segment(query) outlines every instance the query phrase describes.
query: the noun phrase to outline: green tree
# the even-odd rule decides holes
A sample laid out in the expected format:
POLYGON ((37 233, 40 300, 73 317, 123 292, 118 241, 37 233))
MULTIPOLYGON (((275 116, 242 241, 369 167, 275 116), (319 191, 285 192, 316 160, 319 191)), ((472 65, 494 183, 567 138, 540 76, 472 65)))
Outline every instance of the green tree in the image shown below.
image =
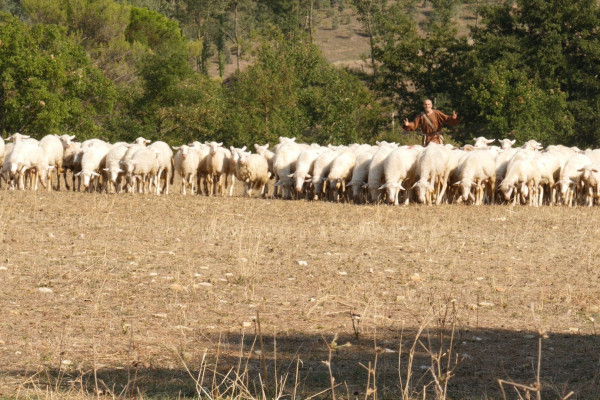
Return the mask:
POLYGON ((16 17, 0 13, 0 76, 3 83, 0 89, 0 132, 5 133, 18 131, 32 134, 37 137, 48 133, 73 132, 82 138, 100 133, 103 116, 111 112, 116 99, 116 95, 111 81, 105 78, 100 70, 94 67, 83 49, 67 37, 65 30, 53 25, 37 25, 30 27, 21 22, 16 17))

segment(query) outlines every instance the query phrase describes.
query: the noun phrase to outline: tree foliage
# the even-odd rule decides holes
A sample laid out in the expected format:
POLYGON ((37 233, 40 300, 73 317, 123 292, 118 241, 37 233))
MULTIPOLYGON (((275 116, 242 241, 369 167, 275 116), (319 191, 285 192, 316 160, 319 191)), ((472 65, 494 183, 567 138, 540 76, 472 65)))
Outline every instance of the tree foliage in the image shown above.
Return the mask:
POLYGON ((27 26, 16 18, 7 14, 0 14, 0 75, 2 83, 0 90, 0 130, 3 134, 17 131, 31 134, 37 137, 44 134, 69 131, 85 137, 100 133, 102 116, 110 112, 116 100, 115 92, 111 81, 104 77, 101 71, 94 67, 83 49, 67 37, 65 30, 55 25, 41 25, 27 26))

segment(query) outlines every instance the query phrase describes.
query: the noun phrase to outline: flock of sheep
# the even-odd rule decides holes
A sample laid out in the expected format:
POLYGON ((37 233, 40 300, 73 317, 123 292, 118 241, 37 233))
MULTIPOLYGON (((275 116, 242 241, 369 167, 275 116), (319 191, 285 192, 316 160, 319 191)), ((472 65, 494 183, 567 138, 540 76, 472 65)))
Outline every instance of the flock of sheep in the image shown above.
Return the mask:
POLYGON ((6 143, 0 139, 0 155, 3 165, 0 175, 10 188, 37 190, 38 181, 50 191, 53 186, 53 176, 56 175, 56 189, 60 189, 60 176, 62 172, 66 188, 70 190, 66 177, 67 171, 72 171, 72 190, 168 194, 176 173, 181 176, 181 194, 224 195, 228 189, 231 197, 236 179, 244 183, 244 195, 251 196, 255 188, 263 196, 268 195, 268 182, 274 177, 273 196, 285 198, 327 199, 333 201, 407 203, 414 201, 427 204, 454 203, 476 204, 506 202, 536 206, 546 204, 584 204, 591 206, 600 199, 600 150, 582 150, 559 145, 543 148, 537 141, 529 141, 519 148, 513 148, 514 140, 499 140, 500 146, 491 145, 494 141, 482 137, 475 139, 475 143, 458 149, 451 145, 399 146, 395 143, 379 142, 375 145, 361 144, 339 146, 296 143, 295 138, 281 138, 271 151, 268 145, 254 145, 257 154, 248 153, 245 148, 223 147, 221 143, 194 143, 171 148, 167 143, 139 138, 132 144, 123 142, 111 144, 95 138, 78 143, 69 135, 47 135, 39 141, 15 132, 6 143))

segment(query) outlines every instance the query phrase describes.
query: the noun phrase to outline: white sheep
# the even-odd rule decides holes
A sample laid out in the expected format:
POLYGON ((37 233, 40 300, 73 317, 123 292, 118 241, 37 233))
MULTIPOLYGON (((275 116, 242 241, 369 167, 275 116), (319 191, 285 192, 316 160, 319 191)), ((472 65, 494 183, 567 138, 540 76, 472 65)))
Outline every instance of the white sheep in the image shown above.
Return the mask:
POLYGON ((168 144, 162 141, 156 141, 149 145, 148 148, 158 154, 157 160, 158 164, 158 169, 156 175, 156 194, 159 195, 163 193, 168 196, 169 192, 169 179, 172 183, 174 172, 174 165, 173 152, 168 144), (164 185, 161 190, 160 182, 164 174, 164 185))
POLYGON ((476 206, 483 203, 484 190, 487 192, 487 196, 494 204, 494 196, 496 173, 495 157, 490 151, 484 150, 477 150, 468 153, 461 165, 458 180, 459 181, 453 184, 461 189, 462 201, 466 202, 471 198, 476 206), (476 194, 473 199, 472 190, 474 187, 476 194))
MULTIPOLYGON (((59 137, 55 135, 47 135, 40 140, 39 144, 42 149, 47 165, 55 168, 57 177, 57 183, 56 190, 60 190, 60 173, 62 172, 62 168, 64 155, 64 148, 63 143, 59 137)), ((47 187, 48 191, 52 191, 52 175, 50 172, 47 177, 47 187)), ((46 176, 41 176, 41 180, 46 180, 46 176)))
POLYGON ((418 180, 410 189, 415 189, 419 202, 431 205, 435 201, 436 204, 440 204, 445 193, 448 177, 450 172, 449 163, 450 158, 449 156, 450 150, 441 145, 430 143, 421 153, 417 162, 416 176, 418 180))
POLYGON ((96 186, 99 180, 101 168, 104 168, 105 158, 112 146, 102 141, 99 141, 88 144, 83 148, 85 141, 82 145, 81 166, 81 171, 77 172, 74 176, 81 177, 84 190, 92 191, 93 187, 96 186))
POLYGON ((110 186, 112 185, 116 193, 120 192, 122 188, 122 179, 125 174, 124 166, 122 165, 122 161, 129 147, 124 144, 114 144, 106 156, 103 170, 107 178, 105 184, 107 192, 110 192, 110 186))
POLYGON ((398 145, 381 142, 379 147, 373 156, 369 168, 367 183, 367 188, 369 192, 371 202, 378 202, 381 191, 379 188, 382 186, 384 177, 384 162, 387 157, 398 145))
POLYGON ((348 187, 352 187, 352 198, 354 203, 364 203, 366 200, 366 193, 364 189, 368 183, 367 180, 371 162, 375 153, 378 149, 377 147, 373 147, 357 155, 352 174, 352 180, 345 185, 348 187))
POLYGON ((320 199, 324 195, 325 183, 329 174, 331 167, 333 161, 337 155, 337 152, 328 149, 318 156, 315 160, 313 167, 313 172, 312 176, 311 181, 313 188, 314 195, 313 199, 316 200, 320 199))
MULTIPOLYGON (((275 188, 281 187, 283 190, 283 198, 287 199, 291 198, 291 187, 293 184, 293 180, 288 176, 295 172, 297 160, 304 147, 292 141, 287 141, 278 145, 273 160, 273 168, 276 179, 275 188)), ((274 195, 276 194, 274 189, 274 195)))
POLYGON ((157 176, 159 165, 158 158, 160 153, 154 149, 144 147, 136 151, 130 159, 123 162, 125 173, 129 182, 137 181, 141 186, 141 190, 137 191, 145 194, 150 191, 152 184, 158 187, 157 176))
MULTIPOLYGON (((417 160, 421 150, 421 146, 402 146, 389 153, 384 162, 384 177, 385 183, 378 189, 382 190, 386 189, 388 203, 398 205, 399 203, 399 190, 405 190, 402 183, 410 184, 414 179, 416 171, 417 160)), ((411 197, 409 192, 406 197, 406 205, 411 197)))
POLYGON ((346 182, 350 182, 352 179, 352 174, 355 162, 356 162, 356 155, 352 150, 348 149, 343 151, 333 160, 328 177, 328 185, 330 189, 331 198, 336 202, 340 200, 340 191, 341 193, 341 197, 346 197, 346 182))
POLYGON ((252 197, 252 190, 258 188, 262 197, 265 197, 268 192, 268 186, 269 176, 268 163, 265 157, 258 154, 249 154, 245 152, 239 152, 239 160, 237 160, 240 178, 244 183, 244 196, 252 197))
POLYGON ((194 184, 199 166, 199 155, 197 150, 186 145, 183 145, 179 147, 171 147, 177 152, 174 158, 175 164, 175 169, 179 174, 182 180, 181 183, 181 191, 184 196, 186 194, 188 186, 192 195, 194 192, 194 184))

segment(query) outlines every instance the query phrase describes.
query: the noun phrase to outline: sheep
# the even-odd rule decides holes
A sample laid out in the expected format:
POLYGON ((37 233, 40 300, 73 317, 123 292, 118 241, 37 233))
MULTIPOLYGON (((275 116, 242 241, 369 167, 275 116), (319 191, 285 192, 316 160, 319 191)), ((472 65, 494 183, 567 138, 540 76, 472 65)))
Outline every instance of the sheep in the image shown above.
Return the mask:
POLYGON ((499 140, 500 146, 502 150, 507 150, 511 148, 516 142, 516 140, 513 140, 507 139, 506 138, 504 139, 499 140))
POLYGON ((74 175, 78 177, 81 176, 84 190, 92 191, 93 187, 93 183, 98 181, 100 174, 101 168, 103 168, 106 157, 112 146, 102 141, 99 141, 87 144, 85 148, 83 147, 86 142, 82 143, 81 170, 74 175))
MULTIPOLYGON (((219 192, 222 196, 224 193, 223 189, 224 183, 227 187, 227 175, 234 173, 234 168, 230 168, 231 158, 231 153, 229 150, 222 147, 222 143, 211 142, 209 143, 210 151, 207 162, 209 173, 208 177, 209 195, 213 195, 216 196, 219 192)), ((231 179, 235 179, 233 174, 231 179)))
POLYGON ((474 143, 473 147, 477 149, 487 149, 489 144, 493 143, 496 140, 494 139, 489 139, 489 140, 484 137, 479 137, 475 139, 474 138, 474 143))
POLYGON ((578 170, 581 174, 581 181, 583 184, 586 197, 585 200, 585 204, 590 207, 594 204, 594 200, 600 199, 600 163, 596 162, 592 162, 591 164, 587 164, 582 168, 578 170))
POLYGON ((81 143, 71 141, 65 146, 63 154, 63 160, 62 164, 63 168, 63 179, 65 182, 66 189, 70 190, 66 177, 67 172, 69 169, 72 173, 72 181, 73 191, 76 191, 75 184, 77 178, 80 187, 81 180, 80 176, 79 178, 74 175, 81 170, 81 158, 82 152, 81 147, 81 143))
POLYGON ((122 189, 121 184, 122 178, 125 173, 123 166, 121 163, 129 147, 124 144, 114 144, 107 154, 105 160, 105 166, 103 169, 107 175, 106 189, 109 193, 110 184, 114 186, 115 193, 119 193, 122 189))
MULTIPOLYGON (((12 183, 16 180, 18 185, 18 189, 25 190, 24 176, 28 171, 33 172, 33 181, 29 188, 37 191, 38 176, 45 176, 49 168, 41 148, 38 141, 17 133, 9 138, 14 141, 12 149, 5 159, 2 170, 2 174, 7 174, 11 183, 11 188, 14 187, 12 183)), ((47 183, 42 179, 42 184, 45 188, 47 183)))
POLYGON ((269 170, 269 171, 273 177, 274 176, 273 165, 273 160, 275 153, 272 151, 268 150, 269 146, 268 142, 267 144, 263 145, 254 144, 255 149, 257 154, 261 155, 267 159, 269 170))
MULTIPOLYGON (((56 171, 57 179, 57 183, 56 190, 60 191, 60 174, 62 171, 62 167, 64 155, 64 148, 63 143, 57 135, 47 135, 41 139, 39 144, 42 149, 46 162, 49 166, 53 166, 56 171)), ((47 181, 48 181, 47 186, 48 191, 52 191, 52 174, 48 174, 47 181)), ((47 177, 43 176, 41 178, 45 181, 47 177)))
POLYGON ((346 194, 346 182, 350 182, 352 178, 352 174, 355 162, 356 162, 356 154, 349 149, 342 152, 333 160, 328 177, 328 183, 331 193, 332 199, 339 203, 340 197, 340 190, 343 198, 346 194))
POLYGON ((301 192, 307 182, 311 182, 311 174, 313 173, 314 165, 316 159, 324 150, 320 148, 311 148, 302 151, 299 156, 296 163, 296 171, 288 176, 294 179, 295 189, 297 193, 301 192))
POLYGON ((484 185, 489 199, 494 203, 494 198, 493 194, 495 186, 496 173, 496 166, 493 155, 489 151, 483 150, 479 150, 468 153, 461 165, 458 180, 454 185, 460 187, 462 194, 462 201, 466 202, 473 197, 471 193, 472 188, 475 187, 476 191, 476 195, 474 199, 474 205, 480 205, 483 203, 484 185))
POLYGON ((444 195, 448 178, 450 171, 448 167, 450 150, 441 145, 433 143, 430 143, 421 153, 417 162, 416 176, 418 180, 410 189, 415 189, 419 202, 431 205, 434 201, 438 204, 440 204, 444 195))
POLYGON ((182 179, 181 186, 182 187, 181 192, 185 197, 186 193, 186 190, 189 186, 192 195, 194 192, 194 183, 199 167, 199 155, 197 150, 186 145, 183 145, 179 147, 171 147, 177 152, 174 158, 175 166, 175 170, 178 172, 182 179))
POLYGON ((158 158, 160 153, 153 149, 143 147, 145 148, 138 149, 129 160, 127 160, 122 163, 127 177, 130 182, 136 181, 141 184, 141 192, 145 194, 149 192, 152 182, 158 187, 157 176, 159 165, 158 158))
POLYGON ((319 155, 315 160, 313 167, 313 172, 311 181, 313 188, 314 194, 312 199, 317 200, 324 194, 325 183, 330 171, 331 165, 333 161, 337 155, 337 152, 328 149, 319 155))
POLYGON ((384 171, 383 169, 385 160, 390 153, 398 146, 396 145, 385 142, 381 142, 379 147, 373 156, 369 168, 367 183, 367 188, 369 192, 371 202, 376 202, 379 200, 380 188, 383 183, 384 171))
POLYGON ((290 190, 293 182, 289 175, 295 172, 297 160, 303 148, 293 141, 288 141, 278 145, 273 160, 273 168, 276 179, 275 187, 283 187, 283 198, 287 199, 291 198, 290 190))
POLYGON ((159 195, 162 193, 169 195, 169 178, 172 181, 174 173, 174 167, 173 152, 167 143, 160 141, 156 141, 149 145, 148 148, 154 151, 158 154, 157 160, 158 164, 158 168, 156 176, 156 194, 159 195), (161 190, 160 183, 163 174, 165 183, 161 190))
POLYGON ((352 180, 345 185, 352 187, 352 194, 353 202, 358 203, 363 203, 366 199, 364 188, 367 184, 367 180, 371 162, 374 155, 378 148, 374 147, 357 155, 352 175, 352 180))
POLYGON ((193 142, 189 147, 197 151, 199 160, 199 164, 197 173, 196 177, 197 181, 198 194, 201 194, 204 187, 204 193, 209 196, 208 187, 209 179, 209 175, 210 171, 208 162, 210 153, 210 146, 207 144, 203 144, 199 142, 193 142))
POLYGON ((253 188, 259 188, 261 197, 265 197, 268 192, 268 185, 269 177, 268 162, 265 157, 258 154, 249 154, 241 151, 237 156, 240 158, 237 160, 238 168, 238 173, 240 178, 244 183, 244 196, 251 197, 253 188))
POLYGON ((522 153, 518 153, 509 161, 504 178, 498 187, 499 191, 504 197, 509 202, 514 191, 513 204, 516 204, 520 196, 515 192, 520 191, 521 201, 528 199, 528 205, 535 205, 539 204, 536 200, 538 186, 541 179, 541 175, 535 158, 532 154, 528 156, 522 153))
POLYGON ((564 205, 568 205, 570 207, 573 205, 575 196, 580 188, 580 181, 582 177, 582 170, 588 165, 592 163, 589 157, 583 154, 576 154, 567 161, 562 169, 561 168, 559 181, 554 184, 559 187, 559 191, 564 205))
MULTIPOLYGON (((414 180, 414 176, 416 171, 416 162, 421 150, 421 146, 401 146, 391 152, 386 158, 383 165, 385 183, 378 189, 382 190, 387 189, 387 199, 389 204, 399 205, 399 190, 406 190, 401 184, 414 180)), ((410 193, 406 197, 406 204, 408 204, 410 193)))
POLYGON ((554 205, 556 200, 556 189, 555 182, 560 179, 561 162, 559 157, 552 152, 545 151, 543 152, 535 152, 534 157, 537 163, 537 166, 540 172, 540 182, 538 200, 538 205, 543 205, 544 197, 544 193, 548 194, 548 201, 550 205, 554 205), (548 188, 545 192, 544 187, 548 188))

